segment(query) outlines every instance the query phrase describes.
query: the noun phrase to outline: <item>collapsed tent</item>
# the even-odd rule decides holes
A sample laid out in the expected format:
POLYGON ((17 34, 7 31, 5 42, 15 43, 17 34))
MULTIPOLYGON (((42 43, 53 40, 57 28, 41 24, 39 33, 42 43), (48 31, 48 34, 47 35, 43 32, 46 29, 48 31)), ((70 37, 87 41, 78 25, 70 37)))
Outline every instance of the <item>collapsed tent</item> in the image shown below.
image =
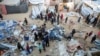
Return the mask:
POLYGON ((5 21, 1 21, 0 24, 0 39, 2 39, 6 37, 11 37, 9 36, 13 35, 13 30, 14 32, 15 27, 17 24, 17 22, 13 20, 3 20, 5 21))
POLYGON ((58 25, 56 26, 50 30, 49 31, 49 36, 52 40, 52 38, 57 40, 61 40, 61 39, 64 35, 64 28, 62 28, 62 27, 58 25))

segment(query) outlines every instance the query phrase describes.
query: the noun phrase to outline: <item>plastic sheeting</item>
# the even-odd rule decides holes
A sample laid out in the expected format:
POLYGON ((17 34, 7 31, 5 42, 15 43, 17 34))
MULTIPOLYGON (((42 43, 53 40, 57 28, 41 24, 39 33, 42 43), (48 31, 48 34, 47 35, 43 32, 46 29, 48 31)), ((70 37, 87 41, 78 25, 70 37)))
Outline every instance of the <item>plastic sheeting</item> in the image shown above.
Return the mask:
POLYGON ((100 50, 100 40, 95 40, 94 45, 95 43, 96 48, 100 50))
POLYGON ((46 10, 46 6, 45 6, 42 4, 35 4, 37 5, 33 5, 32 8, 32 17, 31 15, 32 19, 38 17, 36 16, 41 14, 39 13, 46 10))
POLYGON ((58 25, 56 26, 50 30, 49 31, 49 37, 52 39, 53 38, 57 40, 61 40, 62 36, 63 38, 64 32, 64 28, 63 28, 58 25))
POLYGON ((5 21, 1 21, 0 24, 0 31, 1 35, 0 33, 0 39, 3 39, 5 37, 10 37, 12 35, 16 25, 17 25, 17 22, 13 20, 3 20, 5 21))
POLYGON ((91 8, 87 7, 84 5, 83 5, 81 9, 81 12, 83 16, 86 16, 90 14, 93 14, 93 10, 91 8))

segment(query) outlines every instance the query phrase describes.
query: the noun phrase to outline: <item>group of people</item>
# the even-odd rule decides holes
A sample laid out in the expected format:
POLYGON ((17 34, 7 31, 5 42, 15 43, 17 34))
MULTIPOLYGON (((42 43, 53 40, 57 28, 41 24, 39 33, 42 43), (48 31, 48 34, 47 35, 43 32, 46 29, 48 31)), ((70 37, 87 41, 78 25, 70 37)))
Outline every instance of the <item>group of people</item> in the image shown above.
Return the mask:
MULTIPOLYGON (((89 37, 90 39, 91 37, 91 43, 92 43, 96 40, 97 36, 96 33, 95 35, 93 31, 92 31, 88 33, 85 33, 84 41, 85 40, 89 37)), ((72 30, 68 36, 67 37, 68 40, 71 40, 74 36, 75 33, 77 33, 76 29, 72 29, 72 30)))
POLYGON ((96 25, 98 20, 98 16, 96 17, 93 16, 89 14, 86 19, 85 22, 88 24, 92 24, 94 28, 96 25))
POLYGON ((97 36, 97 35, 93 33, 93 31, 90 32, 85 34, 85 36, 84 40, 86 40, 88 37, 91 38, 91 43, 92 43, 96 40, 97 36))
MULTIPOLYGON (((40 41, 38 44, 37 48, 38 48, 39 53, 40 53, 43 51, 41 50, 46 51, 46 47, 49 47, 50 46, 49 42, 50 40, 48 34, 48 32, 46 30, 46 22, 49 21, 52 23, 50 24, 54 24, 55 22, 59 25, 61 19, 61 23, 62 22, 64 18, 63 14, 59 14, 58 11, 58 9, 56 8, 58 8, 56 4, 55 8, 55 12, 49 11, 49 9, 46 10, 46 12, 45 17, 41 11, 40 15, 36 16, 42 20, 43 20, 44 18, 45 22, 42 26, 38 27, 41 29, 37 30, 32 30, 31 33, 33 33, 34 37, 35 42, 36 41, 40 41)), ((98 19, 96 16, 96 18, 92 16, 92 19, 90 16, 90 14, 89 14, 86 19, 85 22, 88 24, 93 24, 94 27, 97 23, 98 19)), ((84 40, 88 39, 86 38, 92 36, 91 43, 93 43, 96 39, 97 36, 95 35, 93 35, 93 31, 89 32, 91 33, 86 33, 84 40)), ((70 41, 71 39, 74 35, 76 32, 75 28, 74 30, 73 28, 71 32, 67 37, 70 41)), ((20 49, 24 50, 24 49, 18 41, 18 49, 20 49)), ((27 42, 26 50, 30 53, 29 46, 29 45, 27 42)), ((28 25, 28 22, 26 18, 25 17, 24 24, 24 25, 28 25)), ((65 23, 67 23, 68 19, 68 17, 65 18, 65 23)), ((81 18, 80 16, 79 19, 78 18, 77 22, 80 22, 81 18)), ((30 38, 29 35, 28 37, 30 38)), ((26 37, 25 35, 24 37, 26 37)))
MULTIPOLYGON (((25 34, 24 37, 24 41, 29 41, 29 38, 33 40, 34 40, 34 44, 35 42, 39 42, 37 47, 39 51, 40 54, 42 51, 42 50, 46 51, 46 47, 49 47, 50 46, 49 42, 49 38, 48 33, 46 30, 46 24, 44 23, 43 25, 36 29, 33 29, 31 32, 30 31, 31 35, 25 34)), ((18 49, 20 49, 24 50, 23 45, 22 47, 20 43, 19 45, 20 41, 19 43, 18 41, 18 49)), ((29 48, 30 50, 29 45, 28 43, 26 47, 28 47, 26 49, 29 54, 30 52, 29 48)), ((27 26, 28 22, 26 18, 24 21, 27 26)))
MULTIPOLYGON (((44 18, 45 22, 50 21, 52 25, 53 24, 55 23, 59 24, 61 21, 61 24, 64 20, 64 16, 63 13, 59 13, 58 10, 58 5, 55 5, 55 7, 54 11, 50 11, 50 10, 51 9, 47 8, 46 12, 42 12, 36 17, 42 20, 43 20, 44 18), (44 14, 45 14, 45 15, 44 16, 44 14)), ((67 21, 68 17, 65 18, 65 23, 67 23, 67 21)))

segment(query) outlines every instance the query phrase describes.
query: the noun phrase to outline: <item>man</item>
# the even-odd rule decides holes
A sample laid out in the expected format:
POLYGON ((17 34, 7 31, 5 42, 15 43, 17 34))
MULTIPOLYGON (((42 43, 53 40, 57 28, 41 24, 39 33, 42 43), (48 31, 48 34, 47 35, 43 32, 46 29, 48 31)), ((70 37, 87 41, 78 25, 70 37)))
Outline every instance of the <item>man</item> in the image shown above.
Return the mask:
POLYGON ((46 23, 48 19, 47 15, 45 15, 45 23, 46 23))
POLYGON ((56 14, 58 11, 58 5, 56 3, 55 8, 56 14))
POLYGON ((92 43, 96 40, 96 35, 94 35, 91 40, 91 44, 92 43))
POLYGON ((43 15, 41 11, 40 16, 42 21, 43 19, 43 15))
POLYGON ((28 25, 28 22, 26 18, 25 19, 24 21, 25 25, 28 25))
POLYGON ((88 25, 89 21, 90 14, 89 14, 86 19, 85 21, 88 25))
POLYGON ((57 23, 59 26, 59 15, 58 13, 57 19, 57 23))
POLYGON ((94 22, 93 23, 93 27, 95 27, 97 23, 98 19, 99 18, 95 18, 94 22))
POLYGON ((66 23, 67 23, 68 17, 66 17, 65 22, 66 23))
POLYGON ((47 32, 44 37, 44 40, 46 44, 46 47, 49 47, 49 39, 48 32, 47 32))
POLYGON ((80 23, 81 17, 78 18, 78 23, 80 23))
POLYGON ((18 50, 24 50, 24 49, 21 44, 22 43, 18 42, 17 45, 18 50))
POLYGON ((71 31, 72 37, 73 37, 76 32, 76 30, 74 29, 72 29, 72 33, 71 31))
POLYGON ((61 20, 61 24, 63 21, 63 14, 61 14, 60 18, 61 20))

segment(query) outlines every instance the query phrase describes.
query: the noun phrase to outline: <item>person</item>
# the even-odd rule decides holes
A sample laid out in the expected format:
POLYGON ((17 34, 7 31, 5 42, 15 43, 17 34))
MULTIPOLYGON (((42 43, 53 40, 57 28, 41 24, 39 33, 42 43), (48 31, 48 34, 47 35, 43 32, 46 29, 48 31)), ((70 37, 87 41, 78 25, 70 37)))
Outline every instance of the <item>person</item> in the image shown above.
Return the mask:
POLYGON ((20 43, 19 41, 17 44, 18 51, 19 50, 24 50, 24 49, 20 43))
POLYGON ((58 11, 58 5, 56 3, 55 8, 56 14, 58 11))
POLYGON ((39 40, 38 39, 38 35, 35 31, 34 35, 35 37, 35 41, 39 40))
POLYGON ((30 53, 30 48, 28 42, 26 46, 26 51, 27 51, 29 55, 30 53))
POLYGON ((28 34, 24 35, 24 40, 27 41, 29 40, 29 36, 27 35, 28 34))
POLYGON ((38 47, 39 53, 41 53, 43 48, 42 44, 40 43, 38 43, 38 47))
POLYGON ((41 28, 41 31, 44 32, 46 31, 46 23, 44 23, 41 28))
POLYGON ((99 18, 95 18, 94 22, 93 23, 93 27, 95 27, 97 23, 98 19, 99 18))
POLYGON ((28 25, 28 22, 26 18, 25 19, 24 21, 25 25, 28 25))
POLYGON ((72 33, 71 31, 72 37, 73 37, 76 32, 76 30, 74 29, 72 29, 72 33))
POLYGON ((52 17, 51 20, 51 24, 55 23, 54 22, 54 17, 52 17))
POLYGON ((94 24, 93 23, 95 19, 92 15, 92 18, 90 20, 90 24, 94 24))
POLYGON ((79 17, 77 22, 80 23, 81 17, 79 17))
POLYGON ((59 26, 59 15, 58 13, 57 19, 57 23, 59 26))
POLYGON ((66 17, 65 22, 66 23, 67 23, 68 17, 66 17))
POLYGON ((89 38, 93 33, 93 31, 92 31, 88 34, 89 38))
POLYGON ((47 7, 46 12, 47 15, 49 11, 49 10, 47 7))
POLYGON ((43 50, 46 51, 45 45, 46 47, 46 43, 43 39, 42 42, 43 50))
POLYGON ((48 20, 50 20, 50 12, 48 12, 47 16, 48 14, 48 20))
POLYGON ((3 20, 3 17, 1 13, 0 15, 0 19, 3 20))
POLYGON ((85 21, 88 25, 89 21, 90 14, 89 14, 86 19, 85 21))
POLYGON ((86 40, 88 36, 88 32, 87 34, 86 32, 84 40, 86 40))
POLYGON ((91 40, 91 44, 92 43, 96 40, 96 35, 94 35, 91 40))
POLYGON ((49 47, 49 37, 47 32, 44 37, 44 41, 46 42, 46 47, 49 47))
POLYGON ((41 20, 43 20, 43 15, 41 11, 40 16, 41 20))
POLYGON ((47 15, 45 15, 45 23, 46 23, 48 19, 47 15))
POLYGON ((38 34, 39 40, 42 40, 43 34, 42 36, 42 31, 40 30, 39 29, 38 34))
POLYGON ((61 19, 61 24, 63 20, 63 15, 62 13, 60 17, 61 19))

